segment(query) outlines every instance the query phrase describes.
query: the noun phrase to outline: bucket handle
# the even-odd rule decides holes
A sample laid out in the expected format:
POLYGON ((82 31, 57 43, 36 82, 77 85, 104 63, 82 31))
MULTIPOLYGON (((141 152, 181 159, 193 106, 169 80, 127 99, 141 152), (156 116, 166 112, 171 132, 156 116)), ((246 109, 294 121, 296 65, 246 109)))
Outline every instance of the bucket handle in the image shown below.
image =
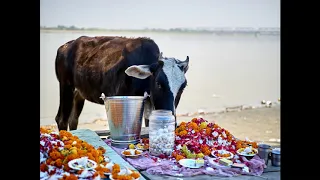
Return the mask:
MULTIPOLYGON (((110 104, 106 103, 107 99, 104 93, 101 93, 101 96, 98 98, 101 98, 104 102, 106 111, 110 110, 109 109, 109 105, 110 104)), ((149 97, 151 96, 146 92, 144 94, 144 99, 142 100, 145 100, 149 97)))
POLYGON ((104 93, 101 93, 101 96, 98 98, 100 98, 104 101, 106 112, 109 110, 109 105, 110 104, 106 103, 107 99, 104 93))
POLYGON ((144 92, 144 100, 145 100, 149 97, 151 96, 146 92, 144 92))

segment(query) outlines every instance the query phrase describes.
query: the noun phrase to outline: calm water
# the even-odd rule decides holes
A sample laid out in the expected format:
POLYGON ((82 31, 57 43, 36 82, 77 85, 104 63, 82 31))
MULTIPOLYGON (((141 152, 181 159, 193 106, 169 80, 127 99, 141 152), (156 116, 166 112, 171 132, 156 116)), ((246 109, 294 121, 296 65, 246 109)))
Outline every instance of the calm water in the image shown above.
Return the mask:
MULTIPOLYGON (((76 38, 82 35, 94 36, 107 35, 114 35, 134 37, 143 36, 151 37, 159 46, 164 55, 169 57, 172 56, 184 61, 187 55, 190 57, 189 71, 185 74, 188 80, 188 85, 183 94, 177 109, 177 113, 195 112, 201 109, 208 111, 217 110, 228 106, 245 105, 258 105, 262 99, 267 100, 276 101, 280 96, 280 36, 266 36, 240 35, 236 36, 230 35, 221 36, 211 35, 199 35, 148 33, 50 33, 40 32, 40 59, 41 66, 40 91, 41 102, 40 121, 40 125, 55 124, 54 118, 57 112, 59 104, 59 88, 55 73, 54 63, 58 47, 68 41, 76 38)), ((80 118, 79 123, 89 122, 100 117, 106 118, 104 106, 94 104, 86 101, 80 118)))

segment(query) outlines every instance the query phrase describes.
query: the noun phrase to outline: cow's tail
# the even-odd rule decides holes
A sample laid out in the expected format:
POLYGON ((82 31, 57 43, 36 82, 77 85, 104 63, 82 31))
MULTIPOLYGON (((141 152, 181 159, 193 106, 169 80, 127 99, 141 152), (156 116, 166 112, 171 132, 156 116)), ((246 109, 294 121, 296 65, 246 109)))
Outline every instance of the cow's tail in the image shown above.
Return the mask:
POLYGON ((56 57, 55 62, 55 70, 56 76, 59 82, 61 80, 60 75, 61 77, 61 70, 65 68, 62 68, 65 63, 66 63, 67 53, 68 50, 71 43, 75 41, 73 40, 70 41, 62 45, 58 48, 56 57))
POLYGON ((58 80, 59 81, 60 81, 59 74, 59 69, 58 71, 59 67, 59 63, 61 60, 62 57, 63 59, 63 55, 61 50, 63 46, 60 46, 57 51, 57 53, 55 61, 55 70, 56 76, 58 80))

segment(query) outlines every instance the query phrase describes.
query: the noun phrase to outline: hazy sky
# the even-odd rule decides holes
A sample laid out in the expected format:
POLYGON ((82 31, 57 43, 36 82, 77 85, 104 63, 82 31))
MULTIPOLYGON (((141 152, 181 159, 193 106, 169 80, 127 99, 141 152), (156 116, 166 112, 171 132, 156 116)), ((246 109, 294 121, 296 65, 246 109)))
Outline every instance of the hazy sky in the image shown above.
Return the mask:
POLYGON ((140 28, 166 28, 185 27, 189 28, 202 27, 280 27, 280 0, 40 0, 40 26, 51 26, 64 25, 69 26, 74 25, 78 27, 121 28, 139 29, 140 28))

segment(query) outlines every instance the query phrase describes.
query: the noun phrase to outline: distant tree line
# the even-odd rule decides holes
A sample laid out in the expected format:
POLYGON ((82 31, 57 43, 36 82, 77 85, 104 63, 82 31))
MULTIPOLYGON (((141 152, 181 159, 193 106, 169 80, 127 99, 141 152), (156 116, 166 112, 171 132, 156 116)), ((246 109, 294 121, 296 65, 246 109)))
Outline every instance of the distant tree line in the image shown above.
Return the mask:
POLYGON ((40 29, 51 29, 55 30, 53 29, 58 30, 85 30, 85 28, 79 28, 73 25, 68 27, 69 26, 59 25, 56 27, 50 27, 40 26, 40 29))
POLYGON ((240 27, 232 28, 228 27, 222 28, 211 28, 207 29, 203 28, 202 29, 198 28, 196 29, 182 28, 172 28, 168 29, 154 28, 134 29, 112 29, 92 28, 80 28, 73 25, 71 26, 58 25, 57 27, 50 27, 40 26, 40 29, 45 30, 73 30, 77 31, 77 30, 81 31, 85 30, 86 31, 115 31, 119 32, 123 31, 123 32, 127 31, 134 32, 142 32, 140 31, 147 32, 168 32, 189 33, 239 33, 254 33, 254 34, 258 33, 276 34, 280 34, 280 28, 271 28, 266 27, 255 29, 256 28, 244 27, 240 27))
POLYGON ((79 28, 73 25, 68 27, 69 26, 59 25, 56 27, 50 27, 40 26, 40 29, 55 30, 100 30, 117 31, 146 31, 155 32, 153 31, 162 32, 168 31, 173 32, 186 32, 195 31, 193 30, 192 30, 184 28, 174 28, 166 29, 156 28, 152 28, 138 29, 140 30, 134 29, 111 29, 93 28, 79 28))

